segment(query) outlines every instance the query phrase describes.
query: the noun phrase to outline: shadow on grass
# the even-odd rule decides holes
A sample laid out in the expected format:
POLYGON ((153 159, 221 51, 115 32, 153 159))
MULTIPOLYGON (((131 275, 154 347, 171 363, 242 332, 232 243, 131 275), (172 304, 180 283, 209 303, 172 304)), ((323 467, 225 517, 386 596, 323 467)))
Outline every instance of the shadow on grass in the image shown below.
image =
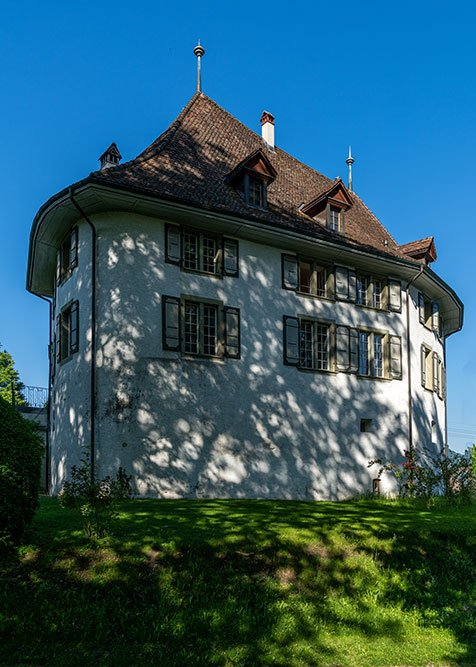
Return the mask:
POLYGON ((470 543, 476 524, 469 511, 458 514, 442 510, 435 513, 371 503, 329 503, 253 501, 136 501, 124 505, 114 536, 92 547, 84 540, 73 514, 55 508, 55 500, 48 499, 36 525, 37 535, 19 563, 6 570, 2 578, 3 643, 12 664, 71 665, 75 664, 258 665, 263 664, 292 665, 315 664, 356 665, 388 663, 358 657, 358 650, 374 642, 393 647, 398 657, 399 646, 408 636, 408 621, 398 609, 417 614, 424 627, 440 626, 452 630, 461 649, 445 657, 455 665, 475 664, 476 615, 471 605, 472 583, 476 557, 470 543))

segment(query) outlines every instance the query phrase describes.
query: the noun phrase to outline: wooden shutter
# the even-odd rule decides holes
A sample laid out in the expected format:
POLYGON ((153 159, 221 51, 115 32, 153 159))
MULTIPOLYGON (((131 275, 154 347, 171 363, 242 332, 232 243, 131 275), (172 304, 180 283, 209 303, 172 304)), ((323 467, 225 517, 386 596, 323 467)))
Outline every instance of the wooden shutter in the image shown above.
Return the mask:
POLYGON ((77 352, 79 348, 79 340, 78 336, 79 324, 79 304, 76 300, 72 305, 70 310, 69 319, 69 329, 70 353, 72 354, 77 352))
POLYGON ((350 329, 350 371, 356 374, 359 370, 359 333, 357 329, 350 329))
POLYGON ((297 290, 299 286, 298 271, 298 260, 296 256, 282 254, 282 284, 283 288, 291 290, 297 290))
POLYGON ((69 269, 72 269, 76 267, 78 263, 78 230, 76 226, 71 232, 70 241, 69 269))
POLYGON ((432 330, 439 334, 440 332, 440 325, 439 304, 436 302, 432 302, 432 330))
POLYGON ((162 298, 162 340, 164 350, 180 351, 180 299, 178 298, 164 295, 162 298))
POLYGON ((238 241, 233 239, 223 238, 223 274, 229 276, 238 277, 239 273, 239 250, 238 241))
POLYGON ((424 346, 421 346, 421 383, 423 387, 426 387, 426 350, 424 346))
POLYGON ((335 269, 335 295, 336 299, 345 300, 349 300, 349 273, 348 268, 336 266, 335 269))
POLYGON ((425 323, 425 299, 423 294, 422 293, 418 293, 418 301, 419 319, 420 323, 424 325, 425 323))
POLYGON ((438 356, 436 352, 433 352, 432 355, 433 380, 433 390, 436 392, 440 391, 439 390, 439 360, 438 356))
POLYGON ((225 356, 232 358, 240 358, 240 311, 238 308, 224 307, 225 333, 225 356))
POLYGON ((336 326, 336 366, 338 370, 350 370, 350 343, 349 328, 345 326, 336 326))
POLYGON ((298 366, 299 364, 299 321, 297 317, 283 316, 283 330, 284 338, 283 342, 284 364, 298 366))
POLYGON ((396 312, 400 312, 402 307, 401 300, 401 282, 397 280, 392 279, 388 279, 388 286, 389 296, 388 303, 389 309, 396 312))
POLYGON ((441 366, 441 397, 442 399, 446 399, 446 370, 443 364, 441 366))
POLYGON ((56 318, 56 324, 55 347, 56 361, 58 364, 61 360, 61 315, 59 314, 56 318))
POLYGON ((390 368, 390 374, 391 378, 402 378, 402 358, 401 341, 401 337, 392 335, 389 338, 389 346, 390 368))
POLYGON ((166 261, 180 266, 182 257, 182 235, 180 226, 170 225, 166 225, 165 228, 166 261))
POLYGON ((348 297, 349 301, 356 302, 357 298, 357 282, 356 271, 349 269, 348 272, 348 297))

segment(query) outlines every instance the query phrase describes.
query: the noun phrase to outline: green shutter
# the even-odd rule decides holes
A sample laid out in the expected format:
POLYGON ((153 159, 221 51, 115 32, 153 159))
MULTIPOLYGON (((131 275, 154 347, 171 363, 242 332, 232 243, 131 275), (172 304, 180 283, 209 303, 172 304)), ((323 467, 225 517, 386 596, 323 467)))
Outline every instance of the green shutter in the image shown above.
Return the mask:
POLYGON ((225 333, 225 356, 232 358, 240 358, 240 311, 238 308, 224 307, 225 333))
POLYGON ((181 228, 174 225, 165 225, 165 230, 166 262, 180 265, 182 257, 182 247, 181 228))
POLYGON ((440 334, 440 323, 439 304, 436 302, 432 302, 432 329, 438 334, 440 334))
POLYGON ((283 349, 284 363, 288 365, 299 366, 299 322, 298 318, 289 316, 283 316, 283 334, 284 338, 283 343, 283 349))
POLYGON ((422 344, 421 349, 421 383, 423 387, 426 387, 426 350, 424 346, 422 344))
POLYGON ((350 371, 356 374, 359 370, 359 333, 357 329, 350 328, 350 371))
POLYGON ((70 249, 69 264, 69 268, 72 269, 76 267, 78 263, 78 230, 76 226, 71 232, 70 241, 70 249))
POLYGON ((179 351, 181 346, 180 335, 180 299, 178 298, 164 295, 162 298, 162 335, 163 349, 168 350, 179 351))
POLYGON ((388 304, 389 309, 396 312, 400 312, 402 307, 401 298, 401 282, 397 280, 393 279, 388 279, 388 289, 389 293, 388 304))
POLYGON ((77 300, 72 305, 70 311, 70 337, 69 335, 70 343, 70 353, 72 354, 77 352, 79 348, 79 339, 78 335, 79 327, 79 305, 77 300))
POLYGON ((56 318, 56 324, 55 347, 56 361, 58 364, 61 360, 61 315, 59 314, 56 318))
POLYGON ((282 254, 282 288, 290 290, 297 290, 299 286, 298 269, 298 260, 296 256, 282 254))
POLYGON ((432 355, 433 380, 433 390, 436 392, 440 391, 439 390, 439 360, 438 356, 436 352, 433 352, 432 355))
POLYGON ((398 379, 402 378, 402 360, 401 337, 392 335, 389 338, 389 346, 390 368, 390 374, 391 378, 398 379))
POLYGON ((239 273, 239 248, 237 240, 233 239, 224 238, 222 246, 223 258, 223 274, 229 276, 238 277, 239 273))
POLYGON ((423 294, 422 293, 418 293, 418 301, 419 319, 420 323, 424 325, 425 323, 425 299, 423 294))
POLYGON ((349 300, 349 272, 347 268, 343 267, 336 266, 334 271, 335 275, 335 295, 336 299, 341 300, 349 300))
POLYGON ((350 343, 349 328, 346 326, 336 326, 336 368, 339 370, 350 370, 350 343))
POLYGON ((355 270, 349 269, 348 272, 348 300, 352 302, 357 302, 357 279, 355 270))

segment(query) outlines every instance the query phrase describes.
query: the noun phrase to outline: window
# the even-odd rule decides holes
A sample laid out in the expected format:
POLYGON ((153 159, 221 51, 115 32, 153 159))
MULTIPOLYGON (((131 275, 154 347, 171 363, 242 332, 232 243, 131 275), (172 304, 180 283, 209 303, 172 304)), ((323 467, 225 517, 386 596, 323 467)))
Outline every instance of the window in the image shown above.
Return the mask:
POLYGON ((373 354, 373 375, 377 377, 383 377, 384 372, 383 361, 383 336, 379 334, 373 334, 374 353, 373 354))
POLYGON ((79 308, 78 301, 74 301, 63 309, 56 318, 56 334, 55 338, 56 354, 56 359, 57 363, 69 358, 79 350, 79 308))
POLYGON ((340 211, 337 207, 330 206, 329 213, 329 228, 331 231, 338 232, 340 231, 340 211))
POLYGON ((439 306, 438 302, 433 302, 429 299, 425 297, 422 293, 418 293, 418 300, 419 320, 426 328, 431 329, 436 332, 438 336, 442 337, 443 330, 442 321, 440 317, 439 306))
POLYGON ((369 334, 365 332, 359 332, 359 374, 364 375, 369 375, 369 334))
POLYGON ((162 296, 162 340, 164 349, 182 352, 185 356, 194 355, 205 357, 223 357, 240 358, 240 309, 229 307, 224 307, 221 302, 193 297, 182 297, 162 296))
POLYGON ((314 296, 323 297, 328 297, 328 273, 327 268, 310 259, 304 259, 291 255, 282 255, 282 284, 283 288, 314 296))
POLYGON ((77 266, 78 260, 78 231, 77 227, 74 227, 61 244, 57 251, 56 284, 59 285, 69 278, 73 269, 77 266))
POLYGON ((368 278, 366 276, 362 276, 358 275, 357 278, 357 303, 360 305, 367 305, 368 278))
POLYGON ((312 321, 300 320, 300 367, 321 370, 329 370, 329 327, 327 325, 312 321))
POLYGON ((383 307, 382 302, 382 280, 374 278, 372 286, 372 304, 373 308, 380 309, 383 307))
POLYGON ((248 175, 248 192, 247 203, 253 206, 261 207, 265 207, 265 189, 266 183, 262 180, 248 175))
POLYGON ((446 374, 443 362, 437 353, 432 351, 429 347, 423 344, 421 347, 421 383, 424 388, 434 392, 442 399, 444 399, 446 394, 446 374))
POLYGON ((215 275, 220 275, 238 277, 239 267, 238 240, 218 236, 214 234, 181 228, 175 225, 166 225, 165 232, 166 262, 181 266, 184 270, 200 272, 215 275))
POLYGON ((360 420, 360 432, 367 432, 371 431, 372 419, 366 418, 360 420))

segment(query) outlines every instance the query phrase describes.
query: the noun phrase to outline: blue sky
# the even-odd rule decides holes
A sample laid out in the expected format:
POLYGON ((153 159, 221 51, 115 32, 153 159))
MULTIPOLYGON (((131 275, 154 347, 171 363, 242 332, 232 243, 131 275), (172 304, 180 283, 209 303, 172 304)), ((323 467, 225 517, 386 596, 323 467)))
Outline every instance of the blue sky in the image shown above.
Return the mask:
POLYGON ((0 258, 1 285, 0 342, 12 354, 25 384, 47 386, 48 305, 24 290, 29 231, 36 211, 51 195, 98 168, 97 157, 115 140, 125 160, 132 158, 153 141, 177 115, 195 91, 196 61, 193 50, 199 36, 206 50, 203 62, 203 91, 256 132, 264 108, 276 115, 276 144, 329 177, 346 176, 347 145, 351 144, 354 156, 354 188, 400 244, 434 234, 439 258, 433 267, 457 292, 465 304, 465 329, 447 340, 449 445, 459 450, 476 440, 475 280, 472 254, 476 246, 471 194, 474 190, 476 154, 474 56, 474 3, 403 2, 275 3, 240 2, 127 3, 120 1, 95 3, 22 2, 3 5, 0 33, 1 146, 0 175, 2 202, 0 258))

